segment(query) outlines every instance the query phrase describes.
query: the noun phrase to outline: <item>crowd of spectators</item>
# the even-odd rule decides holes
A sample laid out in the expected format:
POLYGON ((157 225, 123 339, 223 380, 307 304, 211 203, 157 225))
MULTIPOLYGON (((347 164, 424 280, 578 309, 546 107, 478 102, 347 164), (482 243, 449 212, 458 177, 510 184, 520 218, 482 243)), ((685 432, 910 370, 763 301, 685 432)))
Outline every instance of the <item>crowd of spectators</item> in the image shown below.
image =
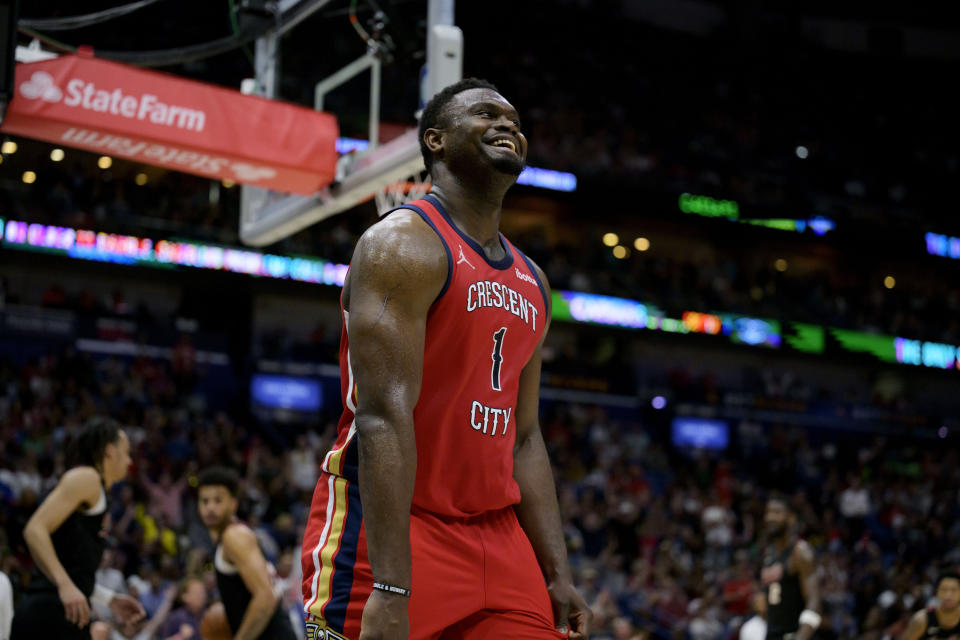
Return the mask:
MULTIPOLYGON (((867 437, 819 440, 796 428, 743 421, 735 424, 731 449, 719 456, 673 448, 662 429, 639 413, 555 401, 544 406, 542 424, 556 474, 566 537, 576 580, 598 615, 595 638, 686 637, 697 640, 733 637, 750 612, 763 545, 762 512, 768 490, 786 491, 798 516, 798 530, 818 551, 828 637, 885 637, 893 634, 909 612, 927 603, 931 571, 947 561, 956 562, 960 527, 957 523, 958 454, 929 446, 867 437)), ((135 460, 130 479, 110 497, 109 549, 97 578, 114 590, 125 590, 139 598, 150 615, 142 626, 116 629, 114 638, 193 638, 204 607, 216 595, 211 570, 211 541, 197 517, 193 483, 200 468, 223 462, 242 471, 241 510, 286 585, 284 604, 295 617, 299 603, 299 543, 321 457, 334 439, 332 411, 301 427, 286 443, 264 435, 264 425, 249 415, 210 411, 196 393, 178 393, 175 372, 168 360, 100 358, 70 350, 21 363, 5 360, 0 367, 0 542, 4 569, 17 591, 25 585, 32 563, 22 540, 22 528, 34 508, 64 470, 64 445, 85 418, 107 412, 125 424, 135 460)))

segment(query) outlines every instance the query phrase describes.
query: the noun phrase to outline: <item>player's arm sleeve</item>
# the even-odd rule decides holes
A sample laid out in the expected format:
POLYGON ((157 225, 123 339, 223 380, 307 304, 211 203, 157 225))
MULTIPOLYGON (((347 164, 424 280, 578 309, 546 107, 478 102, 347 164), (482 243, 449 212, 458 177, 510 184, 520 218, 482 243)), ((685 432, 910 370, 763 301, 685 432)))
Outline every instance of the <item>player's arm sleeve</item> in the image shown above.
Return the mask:
POLYGON ((356 384, 356 423, 359 459, 359 485, 370 564, 375 581, 408 589, 411 582, 409 520, 416 473, 417 458, 413 413, 420 394, 428 311, 446 282, 448 269, 445 249, 436 233, 412 212, 397 212, 367 231, 356 246, 350 273, 347 327, 350 363, 356 384))
POLYGON ((277 598, 273 590, 267 563, 259 547, 255 534, 246 526, 230 526, 223 532, 223 546, 229 560, 236 566, 245 585, 252 597, 233 640, 253 640, 259 637, 269 622, 277 606, 277 598))
POLYGON ((926 612, 922 610, 915 613, 911 618, 906 629, 902 635, 900 640, 919 640, 926 631, 927 622, 926 619, 926 612))
MULTIPOLYGON (((520 489, 521 501, 516 508, 518 519, 531 543, 548 582, 559 580, 570 580, 568 563, 553 474, 539 423, 539 399, 543 340, 549 327, 550 314, 548 309, 548 321, 542 338, 520 376, 517 404, 517 438, 514 459, 514 477, 520 489)), ((544 285, 548 305, 550 300, 549 287, 545 275, 537 268, 541 281, 544 285)))
POLYGON ((54 489, 37 509, 26 524, 23 533, 25 541, 35 562, 41 570, 58 588, 71 580, 56 553, 51 536, 73 512, 85 504, 94 504, 99 497, 100 477, 92 467, 78 467, 66 472, 54 489))

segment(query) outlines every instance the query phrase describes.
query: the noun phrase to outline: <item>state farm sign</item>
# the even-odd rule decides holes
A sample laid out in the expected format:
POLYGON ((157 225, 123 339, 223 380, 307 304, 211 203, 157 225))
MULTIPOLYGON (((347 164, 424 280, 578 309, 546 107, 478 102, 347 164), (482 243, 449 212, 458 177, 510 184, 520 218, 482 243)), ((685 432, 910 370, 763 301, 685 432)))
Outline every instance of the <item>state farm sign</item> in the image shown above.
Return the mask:
MULTIPOLYGON (((149 93, 138 95, 126 95, 120 87, 110 90, 100 89, 92 82, 87 82, 79 78, 73 78, 67 84, 63 105, 140 120, 148 120, 154 123, 196 131, 203 131, 207 113, 201 110, 178 105, 169 105, 158 100, 157 96, 149 93)), ((36 71, 27 82, 22 83, 19 88, 22 96, 27 99, 40 99, 50 102, 59 102, 63 94, 51 75, 43 71, 36 71)))
POLYGON ((189 80, 79 55, 16 65, 16 85, 18 89, 0 129, 4 131, 215 178, 222 178, 278 190, 308 195, 329 184, 334 177, 336 161, 335 143, 338 133, 335 119, 330 115, 189 80))

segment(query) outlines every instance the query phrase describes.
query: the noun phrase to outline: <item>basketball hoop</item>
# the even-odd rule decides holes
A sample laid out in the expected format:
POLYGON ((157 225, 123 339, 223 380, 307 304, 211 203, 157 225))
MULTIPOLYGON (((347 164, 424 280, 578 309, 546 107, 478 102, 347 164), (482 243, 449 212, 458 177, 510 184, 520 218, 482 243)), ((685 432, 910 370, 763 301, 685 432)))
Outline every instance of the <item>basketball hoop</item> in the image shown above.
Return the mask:
POLYGON ((379 215, 382 216, 388 212, 407 203, 420 199, 430 191, 431 185, 431 179, 428 171, 419 171, 410 176, 408 180, 395 182, 377 190, 374 194, 379 215))

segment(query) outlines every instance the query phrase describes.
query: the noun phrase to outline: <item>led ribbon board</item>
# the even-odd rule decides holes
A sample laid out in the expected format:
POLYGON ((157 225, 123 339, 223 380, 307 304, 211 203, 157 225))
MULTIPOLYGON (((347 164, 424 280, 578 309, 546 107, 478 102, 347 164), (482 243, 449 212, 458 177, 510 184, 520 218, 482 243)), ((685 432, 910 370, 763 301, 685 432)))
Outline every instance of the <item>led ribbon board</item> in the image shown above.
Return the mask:
MULTIPOLYGON (((804 353, 825 354, 834 344, 842 351, 868 354, 884 362, 943 369, 960 369, 960 346, 798 323, 788 323, 727 313, 720 314, 686 311, 678 318, 672 318, 656 306, 624 298, 567 291, 554 291, 552 295, 553 318, 562 321, 667 333, 723 336, 734 343, 767 348, 787 347, 804 353)), ((312 257, 286 256, 179 240, 156 240, 135 236, 0 219, 0 246, 11 249, 50 253, 80 259, 159 268, 187 267, 342 287, 349 266, 312 257)))
POLYGON ((785 231, 801 233, 808 229, 818 236, 822 236, 836 228, 833 220, 819 215, 809 219, 775 218, 741 218, 740 206, 736 201, 717 199, 708 196, 684 193, 678 197, 678 206, 681 212, 711 218, 720 218, 735 222, 785 231))
POLYGON ((929 232, 925 234, 926 248, 927 252, 931 255, 956 259, 960 260, 960 238, 948 236, 941 234, 929 232))
POLYGON ((4 247, 52 253, 87 260, 165 268, 188 267, 320 284, 342 286, 349 266, 309 257, 283 256, 242 249, 175 240, 154 240, 135 236, 107 233, 17 221, 0 221, 0 236, 4 247))

